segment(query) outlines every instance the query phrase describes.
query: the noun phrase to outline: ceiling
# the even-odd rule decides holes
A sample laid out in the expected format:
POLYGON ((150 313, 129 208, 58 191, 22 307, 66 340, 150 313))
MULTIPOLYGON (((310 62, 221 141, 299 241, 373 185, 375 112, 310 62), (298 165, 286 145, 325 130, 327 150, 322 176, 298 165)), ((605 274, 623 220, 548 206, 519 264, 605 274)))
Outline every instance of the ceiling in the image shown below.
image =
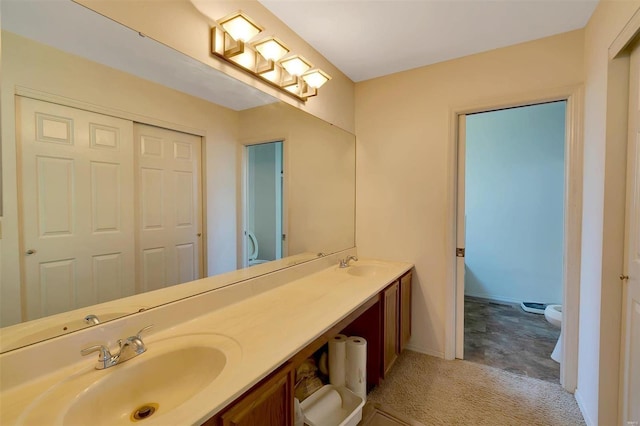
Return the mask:
POLYGON ((267 8, 350 78, 356 82, 523 42, 537 39, 585 27, 598 2, 592 0, 258 0, 267 8))
POLYGON ((53 1, 49 0, 2 0, 1 25, 3 29, 67 52, 137 76, 234 110, 242 110, 276 102, 275 98, 255 88, 249 86, 213 68, 146 37, 142 37, 136 32, 128 28, 68 0, 53 1))

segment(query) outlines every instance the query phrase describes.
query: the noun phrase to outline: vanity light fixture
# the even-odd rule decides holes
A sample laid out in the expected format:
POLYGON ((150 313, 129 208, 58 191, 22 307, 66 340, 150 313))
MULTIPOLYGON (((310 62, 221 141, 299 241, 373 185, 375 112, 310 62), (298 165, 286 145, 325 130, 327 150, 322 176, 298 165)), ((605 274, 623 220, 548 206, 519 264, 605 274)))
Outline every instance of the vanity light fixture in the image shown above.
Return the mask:
POLYGON ((317 89, 332 78, 319 69, 310 70, 314 66, 300 55, 285 56, 291 51, 283 42, 274 36, 270 36, 254 42, 249 42, 263 31, 262 27, 240 10, 219 20, 217 26, 211 28, 211 51, 215 55, 251 74, 265 82, 302 101, 307 101, 308 97, 317 96, 317 89))
POLYGON ((224 31, 224 54, 228 57, 232 57, 244 53, 245 49, 245 43, 264 30, 250 18, 241 11, 238 11, 220 20, 219 24, 224 31))
POLYGON ((284 57, 290 50, 281 41, 276 38, 272 36, 254 43, 254 46, 260 55, 266 59, 266 60, 277 61, 284 57))
POLYGON ((256 73, 266 78, 270 81, 274 82, 275 80, 273 75, 270 77, 265 77, 265 74, 275 72, 275 62, 277 61, 287 54, 290 50, 279 40, 272 36, 256 42, 253 45, 257 51, 256 56, 256 73))
POLYGON ((288 73, 294 76, 299 77, 312 67, 312 64, 307 61, 299 55, 295 55, 284 60, 280 61, 280 63, 285 69, 288 73))
POLYGON ((303 80, 295 76, 295 79, 282 87, 286 90, 300 98, 307 98, 312 97, 317 95, 317 89, 310 86, 303 80))
POLYGON ((238 11, 226 17, 219 21, 220 26, 235 40, 245 42, 245 43, 264 30, 250 18, 242 12, 238 11))
POLYGON ((302 75, 303 80, 312 88, 317 89, 324 85, 328 81, 332 78, 323 71, 319 69, 315 69, 306 73, 302 75))
POLYGON ((300 87, 299 83, 295 82, 288 85, 284 86, 284 89, 298 96, 299 96, 300 92, 300 87))

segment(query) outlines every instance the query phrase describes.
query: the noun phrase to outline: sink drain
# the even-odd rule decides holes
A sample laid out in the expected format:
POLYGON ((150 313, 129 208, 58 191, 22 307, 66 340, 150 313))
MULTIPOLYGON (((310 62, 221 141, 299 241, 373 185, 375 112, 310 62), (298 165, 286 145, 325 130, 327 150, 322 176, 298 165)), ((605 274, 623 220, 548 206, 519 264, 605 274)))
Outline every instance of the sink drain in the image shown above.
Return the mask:
POLYGON ((131 421, 138 421, 146 419, 152 416, 156 411, 158 409, 159 405, 155 403, 149 403, 141 406, 134 410, 131 415, 131 421))

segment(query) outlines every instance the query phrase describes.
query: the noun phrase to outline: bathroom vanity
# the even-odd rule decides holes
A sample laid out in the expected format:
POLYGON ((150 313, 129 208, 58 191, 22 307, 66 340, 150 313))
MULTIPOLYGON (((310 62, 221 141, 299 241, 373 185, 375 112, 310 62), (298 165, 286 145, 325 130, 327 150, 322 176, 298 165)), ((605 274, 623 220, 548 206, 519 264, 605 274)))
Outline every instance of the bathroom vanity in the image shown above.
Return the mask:
POLYGON ((179 301, 95 327, 0 355, 2 424, 70 424, 84 417, 93 424, 129 424, 135 409, 156 405, 155 412, 142 420, 146 424, 179 424, 238 425, 250 424, 279 425, 293 424, 294 369, 338 332, 367 338, 368 387, 376 385, 389 370, 410 335, 411 263, 362 260, 346 268, 339 268, 336 261, 339 254, 179 301), (116 340, 132 335, 148 324, 155 325, 143 338, 148 351, 122 364, 102 370, 95 370, 95 354, 83 359, 79 349, 98 344, 113 346, 116 340), (122 398, 112 397, 122 393, 122 398))
POLYGON ((324 345, 334 336, 339 333, 352 335, 356 334, 367 339, 367 359, 368 363, 367 380, 368 388, 374 387, 388 373, 399 353, 403 350, 410 335, 410 319, 411 311, 410 300, 411 271, 408 271, 376 295, 367 300, 362 306, 332 327, 282 365, 276 371, 226 407, 218 414, 206 421, 205 425, 235 426, 256 424, 277 426, 293 424, 293 399, 296 368, 309 356, 324 345), (406 297, 399 297, 401 293, 406 297))

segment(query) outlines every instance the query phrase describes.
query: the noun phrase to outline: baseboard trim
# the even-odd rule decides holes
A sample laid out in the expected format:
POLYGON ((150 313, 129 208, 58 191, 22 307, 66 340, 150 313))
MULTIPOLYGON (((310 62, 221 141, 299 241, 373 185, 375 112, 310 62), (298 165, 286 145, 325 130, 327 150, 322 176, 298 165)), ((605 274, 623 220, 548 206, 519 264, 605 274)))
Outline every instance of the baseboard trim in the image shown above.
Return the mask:
POLYGON ((577 403, 583 417, 587 426, 597 426, 596 423, 591 420, 585 407, 583 401, 583 399, 579 390, 577 388, 574 394, 574 397, 577 403))
POLYGON ((444 352, 440 351, 432 350, 427 348, 419 347, 414 345, 408 344, 405 348, 412 351, 444 359, 445 359, 444 352))
POLYGON ((465 296, 468 296, 476 298, 485 299, 490 301, 503 302, 513 304, 519 304, 524 301, 530 301, 528 300, 517 300, 512 298, 493 295, 483 294, 479 294, 469 293, 465 292, 465 296))

